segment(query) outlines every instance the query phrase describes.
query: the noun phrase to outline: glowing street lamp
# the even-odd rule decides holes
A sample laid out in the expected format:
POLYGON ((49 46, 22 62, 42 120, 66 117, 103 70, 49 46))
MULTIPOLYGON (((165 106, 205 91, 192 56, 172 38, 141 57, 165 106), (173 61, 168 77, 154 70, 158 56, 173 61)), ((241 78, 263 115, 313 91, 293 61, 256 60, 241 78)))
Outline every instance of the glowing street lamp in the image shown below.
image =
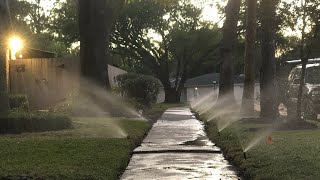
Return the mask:
POLYGON ((23 48, 23 44, 21 39, 17 37, 12 37, 11 39, 10 37, 9 44, 9 49, 11 53, 10 52, 11 58, 9 59, 13 60, 16 60, 16 53, 23 48))

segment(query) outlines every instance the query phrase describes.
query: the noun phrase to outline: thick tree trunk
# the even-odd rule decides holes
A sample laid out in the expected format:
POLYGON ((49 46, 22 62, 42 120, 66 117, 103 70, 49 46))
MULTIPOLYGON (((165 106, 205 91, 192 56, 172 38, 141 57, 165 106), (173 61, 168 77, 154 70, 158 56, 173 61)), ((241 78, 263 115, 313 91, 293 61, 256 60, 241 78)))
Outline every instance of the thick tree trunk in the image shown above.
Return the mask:
POLYGON ((109 37, 112 29, 113 21, 115 14, 116 5, 120 5, 124 1, 120 0, 79 0, 79 21, 80 43, 80 53, 81 69, 79 98, 75 101, 77 101, 74 106, 74 114, 80 116, 102 116, 108 114, 116 116, 121 114, 120 108, 114 104, 114 101, 108 96, 107 91, 111 89, 108 74, 108 64, 110 60, 109 51, 109 37))
POLYGON ((9 110, 9 104, 7 86, 7 71, 6 52, 6 43, 7 41, 6 36, 9 29, 9 24, 8 5, 8 1, 6 0, 0 0, 0 23, 1 21, 0 28, 0 118, 7 117, 9 110))
POLYGON ((239 15, 241 0, 229 0, 227 5, 225 9, 226 13, 226 19, 223 28, 223 38, 221 44, 220 50, 221 62, 220 72, 219 95, 219 101, 226 98, 227 95, 228 97, 228 103, 234 103, 235 101, 234 95, 233 72, 233 52, 235 43, 237 39, 237 24, 239 19, 239 15))
POLYGON ((181 92, 178 91, 174 88, 164 88, 165 92, 165 103, 178 103, 180 102, 181 92))
POLYGON ((110 89, 110 84, 108 74, 108 56, 109 36, 112 28, 111 24, 112 20, 108 17, 107 6, 107 0, 97 0, 93 1, 83 0, 79 0, 79 18, 80 40, 80 49, 81 71, 81 76, 86 79, 92 81, 98 85, 107 89, 110 89))
MULTIPOLYGON (((302 29, 302 33, 300 45, 300 57, 302 65, 301 72, 300 82, 298 92, 297 98, 298 97, 297 103, 296 120, 300 120, 302 116, 302 110, 303 92, 303 88, 305 85, 306 67, 308 63, 309 58, 312 53, 312 48, 315 40, 316 42, 317 40, 318 34, 320 26, 319 24, 316 24, 314 28, 314 34, 310 43, 308 44, 306 41, 306 35, 307 21, 306 12, 304 12, 303 16, 302 25, 303 25, 302 29)), ((305 9, 304 7, 304 11, 306 11, 305 9)), ((304 6, 306 6, 305 3, 304 6)))
POLYGON ((261 112, 260 116, 266 118, 276 118, 278 114, 277 102, 276 79, 275 53, 275 15, 276 5, 279 0, 262 0, 261 4, 262 10, 262 18, 261 22, 262 28, 262 56, 261 79, 261 83, 260 81, 261 87, 261 112))
POLYGON ((244 66, 245 64, 245 78, 243 96, 242 100, 241 113, 250 115, 254 113, 254 97, 255 75, 255 55, 256 33, 256 24, 257 24, 256 20, 257 0, 247 0, 247 17, 246 38, 245 59, 244 66))
POLYGON ((162 75, 158 77, 160 80, 164 88, 165 96, 165 103, 179 103, 180 101, 181 94, 182 90, 183 89, 179 88, 178 89, 171 85, 169 78, 169 74, 167 73, 163 73, 165 74, 160 74, 162 75))

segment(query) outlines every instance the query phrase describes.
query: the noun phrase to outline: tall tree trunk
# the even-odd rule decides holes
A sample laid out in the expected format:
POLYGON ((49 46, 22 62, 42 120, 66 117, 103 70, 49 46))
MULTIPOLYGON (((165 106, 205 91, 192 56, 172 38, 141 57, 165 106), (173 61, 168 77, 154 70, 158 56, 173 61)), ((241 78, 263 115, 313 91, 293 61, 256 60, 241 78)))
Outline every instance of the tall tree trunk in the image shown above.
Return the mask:
MULTIPOLYGON (((305 84, 306 64, 307 66, 308 61, 308 57, 305 57, 305 47, 306 29, 307 24, 305 8, 303 8, 304 12, 303 11, 302 24, 303 22, 302 26, 303 26, 301 30, 302 33, 300 45, 300 57, 302 65, 300 80, 300 81, 297 98, 298 98, 297 103, 296 120, 300 120, 301 119, 302 111, 301 107, 302 103, 302 100, 303 88, 305 84)), ((303 7, 304 6, 306 5, 302 3, 303 7)), ((304 3, 306 3, 305 1, 304 3)))
POLYGON ((174 88, 165 88, 167 87, 164 88, 165 94, 165 103, 179 103, 180 101, 181 91, 180 93, 174 88))
POLYGON ((111 17, 108 17, 107 6, 107 0, 96 0, 92 1, 84 0, 79 0, 79 19, 80 41, 81 76, 91 81, 92 81, 98 85, 107 89, 110 89, 110 84, 108 74, 108 55, 109 37, 111 29, 111 17))
POLYGON ((105 91, 107 96, 107 91, 111 89, 108 74, 108 64, 110 60, 109 49, 109 38, 113 25, 113 21, 124 0, 79 0, 79 21, 80 43, 80 57, 81 65, 80 88, 80 96, 74 106, 74 114, 81 116, 99 116, 108 113, 112 115, 118 115, 122 113, 119 107, 114 105, 113 101, 103 96, 103 93, 98 93, 101 89, 105 91), (89 103, 94 103, 94 105, 100 108, 92 108, 89 103))
POLYGON ((242 102, 241 111, 242 113, 250 115, 254 113, 254 98, 255 76, 255 55, 256 33, 256 18, 257 4, 257 0, 247 0, 247 18, 246 37, 245 58, 245 63, 244 61, 245 69, 245 75, 244 88, 242 102))
POLYGON ((275 52, 275 17, 276 5, 279 0, 262 0, 261 4, 262 12, 262 17, 261 23, 262 29, 262 56, 261 79, 261 83, 260 81, 261 87, 261 112, 260 116, 266 118, 276 118, 278 114, 277 101, 276 80, 275 52))
POLYGON ((229 0, 227 5, 225 9, 226 13, 226 19, 223 28, 223 38, 221 44, 220 50, 221 62, 220 72, 219 95, 219 101, 222 101, 227 95, 228 97, 228 103, 235 103, 233 77, 234 77, 233 72, 233 52, 234 48, 237 38, 237 26, 239 18, 239 14, 241 2, 241 0, 229 0))
POLYGON ((160 80, 164 88, 165 95, 165 99, 164 102, 167 103, 178 103, 180 102, 180 98, 182 90, 179 87, 178 89, 171 84, 170 81, 169 77, 169 73, 164 73, 157 77, 160 79, 160 80))
POLYGON ((300 49, 300 57, 302 65, 301 72, 300 81, 297 98, 298 97, 297 103, 296 120, 300 120, 302 116, 302 108, 303 92, 303 88, 305 85, 306 67, 308 63, 308 61, 312 53, 312 48, 315 41, 317 41, 318 34, 320 26, 318 22, 313 28, 314 33, 310 43, 306 43, 306 30, 307 24, 306 5, 307 1, 304 1, 305 4, 301 4, 306 8, 302 8, 304 9, 302 23, 302 27, 301 32, 302 32, 301 36, 300 49))
POLYGON ((7 41, 6 36, 9 29, 9 14, 8 9, 9 5, 7 0, 0 0, 0 118, 5 117, 7 117, 9 109, 9 104, 7 86, 7 71, 6 52, 6 43, 7 41))

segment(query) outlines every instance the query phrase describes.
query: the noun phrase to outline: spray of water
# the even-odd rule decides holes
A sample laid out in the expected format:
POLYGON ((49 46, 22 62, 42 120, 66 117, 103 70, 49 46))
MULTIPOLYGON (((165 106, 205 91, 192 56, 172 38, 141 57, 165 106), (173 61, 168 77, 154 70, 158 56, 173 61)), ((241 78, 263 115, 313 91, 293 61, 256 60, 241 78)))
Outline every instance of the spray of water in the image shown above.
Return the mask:
POLYGON ((86 114, 87 113, 93 116, 107 116, 105 115, 120 117, 125 117, 138 119, 143 120, 147 120, 141 116, 141 114, 136 111, 128 106, 125 101, 121 96, 112 93, 106 92, 106 90, 96 85, 92 82, 87 80, 82 80, 82 92, 80 92, 79 98, 75 102, 77 107, 74 109, 86 110, 81 112, 75 112, 81 115, 82 113, 86 114))
POLYGON ((73 123, 74 129, 70 132, 72 133, 79 136, 87 137, 91 137, 118 138, 122 138, 127 137, 127 133, 121 127, 118 120, 114 118, 105 118, 101 117, 99 118, 85 117, 82 117, 78 118, 73 118, 73 123))
POLYGON ((214 102, 216 98, 214 98, 215 96, 215 92, 210 92, 212 93, 208 93, 208 94, 203 96, 199 99, 194 99, 191 103, 191 107, 192 109, 196 109, 198 108, 203 104, 209 101, 209 99, 212 99, 213 97, 214 102))
MULTIPOLYGON (((90 128, 97 128, 98 131, 100 126, 107 127, 110 135, 111 132, 113 137, 120 137, 124 138, 127 137, 127 133, 122 129, 117 120, 122 118, 139 120, 146 121, 146 119, 142 117, 142 115, 133 109, 128 106, 125 101, 121 96, 106 91, 104 88, 97 85, 92 81, 81 79, 81 91, 75 99, 73 103, 73 113, 75 117, 94 118, 90 120, 90 128), (99 119, 99 121, 93 120, 97 118, 99 119)), ((104 134, 101 131, 100 134, 104 134)))
POLYGON ((239 115, 239 109, 240 109, 238 104, 231 100, 233 97, 233 95, 227 95, 217 101, 217 95, 213 92, 208 94, 197 100, 197 99, 192 102, 191 101, 191 106, 201 115, 205 113, 207 117, 207 121, 213 121, 213 120, 217 122, 217 124, 219 132, 220 132, 235 122, 241 119, 239 115))
POLYGON ((271 133, 274 131, 271 129, 268 130, 263 132, 260 132, 258 136, 257 136, 252 140, 251 140, 249 144, 243 148, 243 152, 247 152, 248 151, 254 147, 258 144, 268 136, 272 134, 271 133))
POLYGON ((278 121, 274 123, 273 123, 270 128, 267 129, 256 134, 256 135, 245 147, 244 145, 243 151, 246 152, 248 151, 257 145, 262 141, 272 134, 280 125, 281 127, 281 123, 282 122, 278 121))
POLYGON ((239 116, 235 115, 225 115, 227 116, 223 116, 217 120, 217 125, 219 132, 223 131, 223 130, 231 125, 236 122, 240 120, 239 116))

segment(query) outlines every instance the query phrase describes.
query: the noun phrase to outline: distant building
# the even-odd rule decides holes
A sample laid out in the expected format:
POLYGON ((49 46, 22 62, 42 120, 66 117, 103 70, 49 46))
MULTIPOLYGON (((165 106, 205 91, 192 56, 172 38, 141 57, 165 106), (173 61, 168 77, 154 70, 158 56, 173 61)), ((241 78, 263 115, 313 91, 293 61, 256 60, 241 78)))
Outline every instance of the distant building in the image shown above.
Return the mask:
MULTIPOLYGON (((217 96, 218 98, 219 88, 220 74, 218 73, 209 73, 211 74, 207 74, 193 78, 187 80, 184 86, 184 89, 181 95, 181 102, 190 102, 194 100, 195 99, 200 98, 209 94, 213 95, 211 96, 212 100, 216 100, 217 96)), ((239 103, 241 102, 242 98, 244 83, 244 75, 236 75, 238 76, 234 76, 234 94, 237 101, 239 103)), ((255 83, 255 99, 258 99, 260 96, 260 85, 259 83, 255 83)), ((165 97, 163 89, 161 89, 159 94, 158 97, 158 103, 163 102, 165 97)))

